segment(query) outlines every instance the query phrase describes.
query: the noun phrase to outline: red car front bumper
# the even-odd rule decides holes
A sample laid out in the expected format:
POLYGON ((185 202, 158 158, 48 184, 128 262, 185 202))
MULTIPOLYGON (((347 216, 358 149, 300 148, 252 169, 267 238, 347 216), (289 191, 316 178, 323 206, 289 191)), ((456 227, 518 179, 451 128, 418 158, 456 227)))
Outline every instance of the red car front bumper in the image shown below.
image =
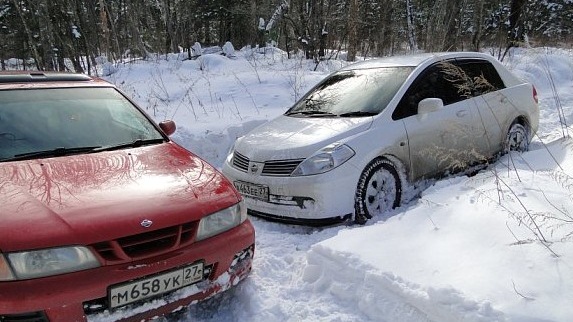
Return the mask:
POLYGON ((239 226, 223 233, 170 253, 140 261, 127 264, 108 266, 67 274, 37 279, 0 283, 0 320, 12 321, 17 315, 34 317, 38 315, 40 321, 85 321, 96 318, 100 321, 104 320, 115 321, 119 320, 139 321, 163 315, 228 289, 246 277, 251 269, 254 250, 254 228, 248 220, 239 226), (136 303, 110 311, 105 306, 110 286, 171 270, 197 261, 203 261, 210 270, 209 277, 198 283, 146 301, 142 303, 136 303))

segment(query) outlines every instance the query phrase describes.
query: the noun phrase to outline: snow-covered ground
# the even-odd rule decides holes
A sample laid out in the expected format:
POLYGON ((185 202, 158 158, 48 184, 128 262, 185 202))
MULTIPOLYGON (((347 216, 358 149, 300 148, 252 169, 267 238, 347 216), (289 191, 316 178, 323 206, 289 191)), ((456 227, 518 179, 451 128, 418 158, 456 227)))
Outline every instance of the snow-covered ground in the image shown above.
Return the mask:
MULTIPOLYGON (((560 321, 573 321, 573 140, 567 137, 572 128, 563 128, 562 123, 573 124, 573 50, 536 48, 516 50, 504 63, 519 76, 535 84, 539 94, 541 114, 540 129, 528 153, 507 155, 494 165, 472 177, 461 176, 442 180, 425 190, 419 198, 361 226, 339 226, 324 228, 314 228, 285 225, 252 218, 257 234, 254 268, 249 278, 227 293, 191 307, 174 320, 189 321, 560 321)), ((322 62, 318 65, 303 59, 288 59, 280 50, 269 50, 264 54, 242 49, 233 58, 212 54, 186 61, 176 55, 150 61, 139 61, 107 67, 115 72, 105 78, 116 84, 131 96, 157 120, 174 119, 179 127, 173 139, 220 169, 234 140, 256 126, 282 113, 299 97, 328 73, 346 64, 341 61, 322 62)))

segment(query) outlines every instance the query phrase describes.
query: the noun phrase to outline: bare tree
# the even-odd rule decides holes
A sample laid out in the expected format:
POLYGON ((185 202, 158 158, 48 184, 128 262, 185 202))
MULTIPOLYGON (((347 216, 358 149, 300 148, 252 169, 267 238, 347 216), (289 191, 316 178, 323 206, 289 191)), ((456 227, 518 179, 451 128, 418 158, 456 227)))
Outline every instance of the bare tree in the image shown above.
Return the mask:
POLYGON ((480 50, 483 25, 484 8, 484 4, 483 0, 473 0, 473 8, 474 12, 472 22, 472 28, 473 32, 472 39, 472 48, 475 52, 480 50))
POLYGON ((355 61, 357 53, 359 41, 358 36, 358 18, 359 4, 358 0, 349 0, 349 8, 348 31, 348 48, 347 61, 355 61))
POLYGON ((521 22, 527 0, 512 0, 511 3, 509 19, 508 44, 508 47, 518 46, 521 41, 523 41, 524 30, 521 22))
POLYGON ((44 70, 44 66, 42 62, 43 61, 37 48, 31 28, 28 25, 28 17, 24 15, 24 10, 21 8, 22 2, 17 0, 13 0, 14 7, 20 16, 22 25, 25 31, 27 38, 27 42, 30 49, 38 70, 44 70))
POLYGON ((465 49, 466 43, 473 51, 485 46, 498 46, 500 57, 512 47, 521 45, 529 37, 546 45, 560 41, 570 41, 573 33, 573 11, 568 0, 508 0, 502 1, 484 0, 222 0, 0 0, 0 51, 2 67, 7 68, 4 59, 15 57, 24 62, 33 61, 36 68, 42 70, 71 68, 63 62, 72 61, 74 71, 91 71, 98 55, 105 55, 111 59, 118 58, 127 53, 145 58, 152 54, 179 51, 179 47, 190 48, 196 42, 206 45, 221 45, 230 40, 235 47, 260 44, 264 45, 269 41, 291 53, 297 48, 303 49, 308 59, 320 60, 326 58, 329 48, 332 54, 347 50, 347 60, 354 61, 358 55, 373 55, 382 56, 418 50, 431 51, 465 49), (258 28, 260 18, 269 19, 259 32, 258 28))
POLYGON ((406 8, 407 30, 409 49, 414 52, 418 50, 418 46, 416 38, 416 34, 414 24, 414 9, 411 0, 406 0, 406 8))
POLYGON ((442 51, 452 51, 457 50, 458 39, 460 30, 459 25, 461 18, 461 9, 465 1, 453 0, 446 0, 446 12, 448 13, 445 18, 444 25, 445 33, 443 39, 442 51))

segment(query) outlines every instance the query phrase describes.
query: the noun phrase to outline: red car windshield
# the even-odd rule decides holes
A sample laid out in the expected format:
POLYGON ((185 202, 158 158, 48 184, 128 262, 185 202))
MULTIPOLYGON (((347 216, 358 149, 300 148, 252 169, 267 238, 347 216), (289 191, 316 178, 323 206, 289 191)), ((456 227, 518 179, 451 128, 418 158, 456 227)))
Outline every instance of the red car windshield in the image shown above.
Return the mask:
POLYGON ((166 140, 162 134, 134 105, 113 88, 75 88, 28 89, 8 90, 0 91, 0 162, 27 158, 44 157, 103 150, 135 143, 150 142, 158 143, 166 140))

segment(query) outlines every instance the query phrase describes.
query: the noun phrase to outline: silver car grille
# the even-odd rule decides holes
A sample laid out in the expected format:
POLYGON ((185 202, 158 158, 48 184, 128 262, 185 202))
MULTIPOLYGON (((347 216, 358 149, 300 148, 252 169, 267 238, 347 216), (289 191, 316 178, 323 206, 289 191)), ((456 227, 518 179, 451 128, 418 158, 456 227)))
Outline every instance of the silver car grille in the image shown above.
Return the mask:
POLYGON ((234 152, 232 163, 233 167, 242 171, 246 172, 248 171, 249 159, 241 154, 237 152, 234 152))
MULTIPOLYGON (((265 161, 261 175, 272 176, 290 176, 297 167, 304 159, 292 159, 288 160, 279 160, 265 161)), ((237 152, 234 152, 232 163, 233 167, 241 171, 246 172, 250 171, 249 170, 250 159, 237 152)))

